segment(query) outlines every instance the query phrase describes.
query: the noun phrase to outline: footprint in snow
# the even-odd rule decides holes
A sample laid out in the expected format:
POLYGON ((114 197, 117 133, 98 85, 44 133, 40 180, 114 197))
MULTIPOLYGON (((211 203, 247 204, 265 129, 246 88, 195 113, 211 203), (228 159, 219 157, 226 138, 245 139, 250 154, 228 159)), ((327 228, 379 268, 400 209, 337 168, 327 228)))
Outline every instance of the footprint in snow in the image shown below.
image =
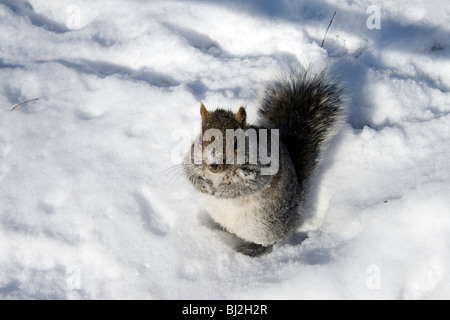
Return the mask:
POLYGON ((172 24, 165 24, 168 28, 173 30, 179 37, 185 39, 186 42, 194 48, 204 53, 205 54, 210 55, 216 57, 224 53, 218 42, 213 40, 207 35, 196 31, 192 29, 184 28, 180 26, 172 24))
MULTIPOLYGON (((142 218, 144 228, 152 233, 157 236, 161 237, 165 236, 169 233, 171 225, 170 221, 162 215, 162 212, 167 213, 158 203, 154 202, 151 194, 148 190, 142 189, 143 190, 134 192, 133 196, 137 203, 139 207, 139 212, 142 218)), ((167 216, 170 217, 170 214, 167 216)))
POLYGON ((125 135, 129 137, 130 138, 144 137, 149 135, 150 131, 150 129, 147 123, 139 123, 132 125, 130 128, 125 131, 125 135))
POLYGON ((43 197, 39 202, 38 207, 42 210, 48 214, 50 214, 54 213, 63 206, 66 200, 67 196, 66 192, 65 192, 61 190, 57 190, 57 191, 47 193, 43 197))
POLYGON ((101 117, 104 112, 103 108, 98 106, 87 106, 81 105, 77 107, 75 111, 75 115, 81 120, 90 120, 101 117))

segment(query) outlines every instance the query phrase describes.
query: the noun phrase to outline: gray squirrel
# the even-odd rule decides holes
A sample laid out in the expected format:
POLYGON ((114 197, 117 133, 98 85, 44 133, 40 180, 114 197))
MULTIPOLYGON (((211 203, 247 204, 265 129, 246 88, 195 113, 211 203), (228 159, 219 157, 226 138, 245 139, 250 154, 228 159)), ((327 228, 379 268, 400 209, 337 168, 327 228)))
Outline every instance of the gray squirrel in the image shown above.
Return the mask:
POLYGON ((237 113, 221 109, 209 112, 201 102, 200 111, 202 122, 202 130, 198 140, 193 143, 183 164, 184 173, 195 188, 206 196, 208 211, 212 218, 220 227, 242 239, 244 243, 238 248, 239 252, 254 257, 271 252, 273 245, 283 240, 294 232, 302 221, 301 205, 308 187, 308 181, 320 160, 321 154, 345 118, 345 101, 342 84, 324 71, 312 75, 307 72, 291 71, 289 74, 267 84, 258 112, 260 118, 257 125, 246 124, 246 112, 244 107, 240 107, 237 113), (265 160, 258 148, 262 146, 267 149, 265 160), (251 150, 252 143, 257 146, 257 151, 251 150), (275 170, 270 174, 269 166, 273 166, 275 170), (239 137, 238 131, 245 135, 239 137), (240 162, 238 154, 243 155, 240 162), (272 162, 267 164, 267 158, 272 162), (214 148, 209 148, 215 143, 214 148))

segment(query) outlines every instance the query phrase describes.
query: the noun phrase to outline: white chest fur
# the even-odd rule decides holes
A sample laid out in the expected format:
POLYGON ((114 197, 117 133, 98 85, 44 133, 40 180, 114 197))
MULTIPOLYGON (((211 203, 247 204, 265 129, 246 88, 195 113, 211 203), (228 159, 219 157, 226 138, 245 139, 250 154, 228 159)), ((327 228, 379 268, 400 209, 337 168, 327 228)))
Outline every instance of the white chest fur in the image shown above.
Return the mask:
POLYGON ((247 197, 231 199, 219 199, 212 196, 207 196, 207 204, 211 217, 228 231, 247 241, 264 244, 267 240, 261 233, 260 224, 262 216, 261 215, 260 205, 261 195, 258 193, 247 197))

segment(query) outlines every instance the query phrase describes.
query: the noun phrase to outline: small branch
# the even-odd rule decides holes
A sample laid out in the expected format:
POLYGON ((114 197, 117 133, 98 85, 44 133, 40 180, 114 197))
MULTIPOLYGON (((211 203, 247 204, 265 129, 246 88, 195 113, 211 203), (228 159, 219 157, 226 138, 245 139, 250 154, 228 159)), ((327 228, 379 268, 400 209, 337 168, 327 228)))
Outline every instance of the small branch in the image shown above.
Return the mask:
POLYGON ((326 30, 324 37, 322 41, 321 46, 323 49, 324 42, 329 29, 331 25, 336 14, 336 11, 335 11, 326 30))
POLYGON ((24 104, 32 101, 39 100, 39 98, 33 98, 35 99, 30 99, 28 100, 18 104, 13 107, 10 111, 13 111, 18 107, 24 104))

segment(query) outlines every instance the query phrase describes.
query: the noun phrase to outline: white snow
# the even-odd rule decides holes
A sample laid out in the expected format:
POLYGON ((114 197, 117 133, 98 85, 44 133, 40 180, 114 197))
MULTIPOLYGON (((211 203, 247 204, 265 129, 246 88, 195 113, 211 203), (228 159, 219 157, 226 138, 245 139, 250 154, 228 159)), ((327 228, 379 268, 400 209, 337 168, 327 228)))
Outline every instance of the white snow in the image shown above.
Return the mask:
POLYGON ((416 299, 447 299, 450 295, 450 85, 450 7, 445 0, 423 1, 343 1, 339 0, 229 1, 60 0, 0 1, 0 299, 416 299), (235 111, 242 105, 246 106, 250 123, 254 121, 263 83, 289 68, 301 65, 315 69, 327 66, 345 82, 351 99, 348 121, 328 153, 315 179, 305 207, 307 239, 300 233, 276 247, 271 254, 254 260, 233 251, 231 236, 212 228, 202 198, 188 183, 177 164, 200 128, 200 100, 210 109, 220 106, 235 111), (368 6, 379 8, 380 29, 367 29, 368 6), (337 12, 322 49, 320 45, 334 11, 337 12), (34 97, 40 100, 28 102, 11 111, 12 106, 34 97))

